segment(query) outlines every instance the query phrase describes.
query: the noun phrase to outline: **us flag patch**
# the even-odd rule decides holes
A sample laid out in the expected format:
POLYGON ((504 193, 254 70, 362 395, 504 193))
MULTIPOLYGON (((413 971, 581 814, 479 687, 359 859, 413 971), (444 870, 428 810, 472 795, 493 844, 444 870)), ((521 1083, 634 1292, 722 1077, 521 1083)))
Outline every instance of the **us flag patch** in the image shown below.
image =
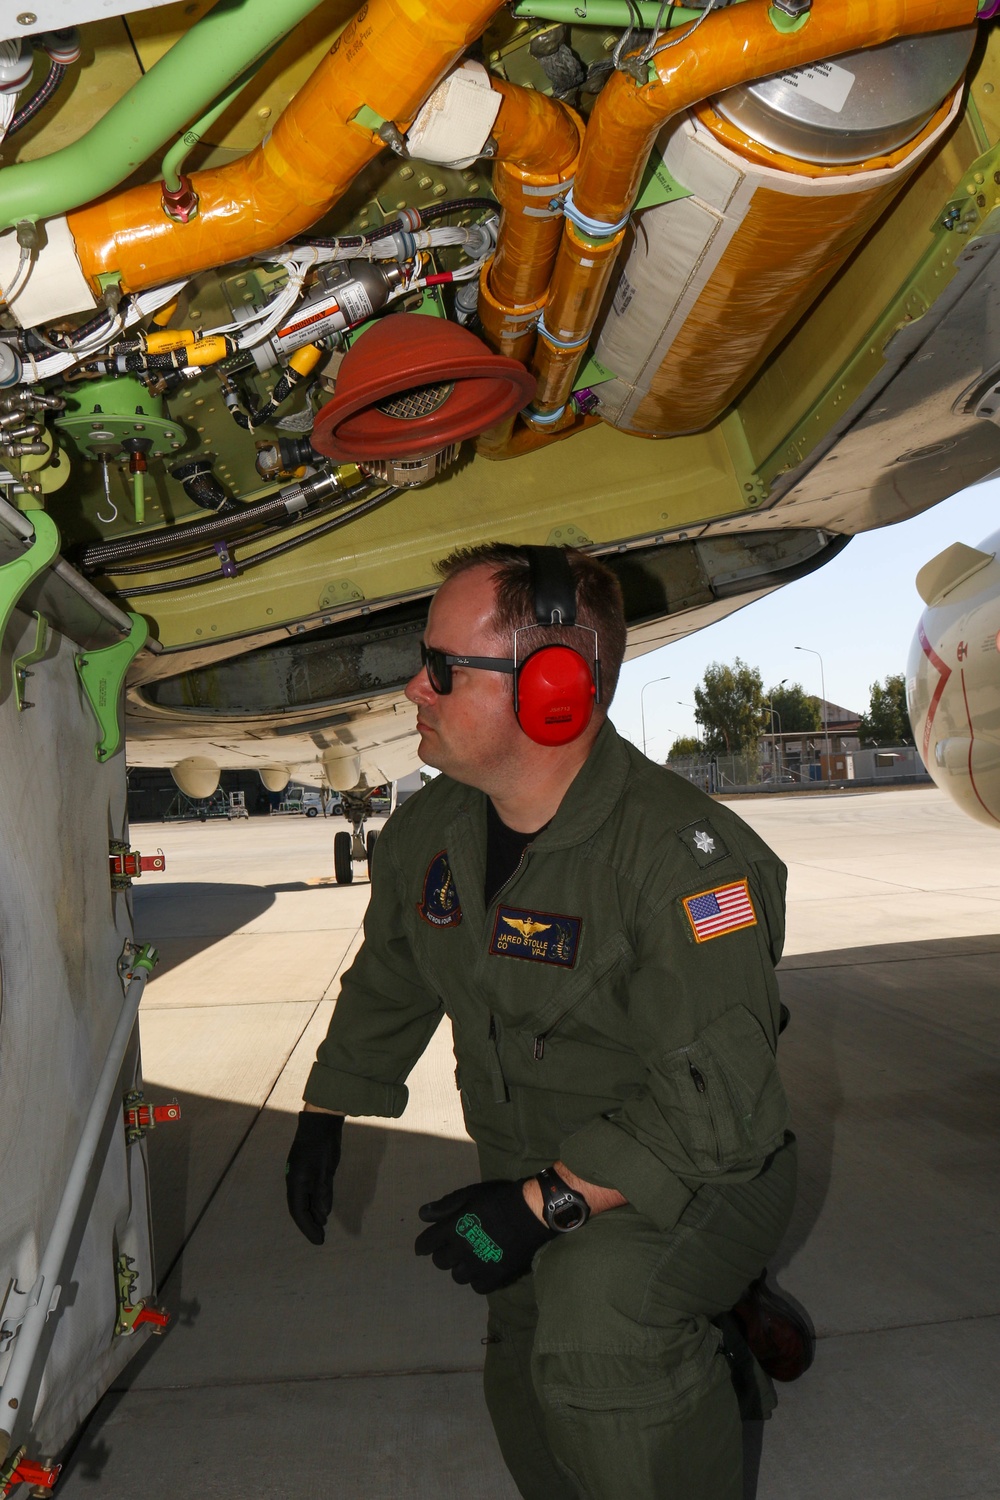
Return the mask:
POLYGON ((757 924, 757 917, 749 893, 746 879, 682 899, 696 942, 701 943, 724 934, 757 924))

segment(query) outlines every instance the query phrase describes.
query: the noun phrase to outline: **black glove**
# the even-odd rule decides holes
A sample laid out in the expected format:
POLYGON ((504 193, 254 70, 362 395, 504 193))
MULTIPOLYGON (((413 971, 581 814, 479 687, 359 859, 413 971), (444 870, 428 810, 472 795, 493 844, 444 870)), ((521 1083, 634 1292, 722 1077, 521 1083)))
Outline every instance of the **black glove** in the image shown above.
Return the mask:
POLYGON ((456 1283, 469 1284, 476 1293, 484 1294, 508 1285, 529 1271, 535 1254, 555 1233, 537 1219, 523 1197, 521 1181, 492 1180, 463 1187, 419 1209, 419 1217, 432 1225, 418 1236, 414 1247, 417 1255, 431 1255, 437 1268, 450 1271, 456 1283))
POLYGON ((321 1245, 325 1240, 324 1228, 332 1207, 332 1190, 333 1180, 340 1158, 344 1116, 316 1111, 301 1111, 298 1116, 297 1130, 286 1161, 286 1193, 289 1211, 297 1226, 311 1243, 321 1245))

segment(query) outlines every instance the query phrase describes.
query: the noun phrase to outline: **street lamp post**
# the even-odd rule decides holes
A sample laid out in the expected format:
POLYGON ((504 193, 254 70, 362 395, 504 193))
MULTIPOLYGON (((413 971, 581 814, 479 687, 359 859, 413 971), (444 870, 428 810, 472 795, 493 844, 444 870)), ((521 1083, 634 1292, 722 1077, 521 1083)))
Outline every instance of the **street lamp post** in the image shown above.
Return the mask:
POLYGON ((643 754, 645 757, 647 741, 644 711, 644 695, 646 690, 651 686, 664 681, 670 680, 669 676, 665 676, 660 678, 651 680, 644 684, 640 692, 640 706, 642 730, 643 754))
MULTIPOLYGON (((779 728, 779 735, 783 736, 782 723, 781 715, 774 709, 773 702, 773 692, 772 697, 768 700, 771 719, 771 728, 772 748, 774 748, 774 721, 777 717, 779 728)), ((777 747, 778 753, 778 775, 780 780, 783 768, 782 761, 782 747, 780 741, 777 747)), ((782 687, 787 683, 788 678, 779 681, 778 688, 782 687)))
POLYGON ((825 692, 825 675, 822 654, 813 648, 806 648, 796 645, 794 649, 806 651, 807 653, 817 655, 820 662, 824 736, 827 758, 827 780, 832 779, 830 775, 831 769, 830 746, 828 723, 827 702, 825 692))
POLYGON ((769 704, 771 717, 771 728, 772 748, 775 747, 774 719, 778 720, 778 730, 777 758, 778 766, 778 777, 780 781, 783 768, 781 738, 783 735, 781 715, 773 708, 773 700, 769 700, 769 704))

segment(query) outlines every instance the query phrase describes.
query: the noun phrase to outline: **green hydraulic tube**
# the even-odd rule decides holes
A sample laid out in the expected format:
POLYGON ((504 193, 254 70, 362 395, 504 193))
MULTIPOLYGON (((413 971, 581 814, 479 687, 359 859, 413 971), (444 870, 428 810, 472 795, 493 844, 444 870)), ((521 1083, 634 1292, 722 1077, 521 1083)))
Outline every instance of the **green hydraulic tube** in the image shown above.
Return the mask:
POLYGON ((170 191, 177 192, 181 186, 181 173, 184 162, 192 149, 202 140, 205 134, 226 111, 256 74, 273 54, 277 47, 270 49, 239 77, 212 108, 184 132, 164 156, 161 169, 164 186, 170 191))
MULTIPOLYGON (((635 24, 635 18, 624 0, 521 0, 513 8, 513 16, 520 18, 535 18, 572 25, 597 25, 624 30, 635 24)), ((671 5, 665 8, 653 0, 639 0, 633 6, 641 15, 643 29, 651 30, 671 28, 697 21, 703 14, 703 10, 671 5)))
POLYGON ((132 475, 133 489, 134 518, 137 525, 142 525, 145 520, 145 498, 144 475, 140 469, 132 475))
POLYGON ((44 158, 3 168, 0 172, 0 229, 66 214, 118 186, 231 85, 320 4, 321 0, 234 0, 219 0, 80 140, 44 158))

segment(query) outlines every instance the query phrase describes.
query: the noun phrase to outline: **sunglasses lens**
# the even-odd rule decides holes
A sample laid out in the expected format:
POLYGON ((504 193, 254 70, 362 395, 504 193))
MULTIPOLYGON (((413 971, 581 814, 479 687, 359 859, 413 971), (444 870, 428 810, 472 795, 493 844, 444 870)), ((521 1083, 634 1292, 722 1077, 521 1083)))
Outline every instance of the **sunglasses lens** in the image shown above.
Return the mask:
POLYGON ((428 679, 433 690, 440 695, 445 695, 451 691, 451 671, 444 652, 428 647, 421 642, 421 658, 428 675, 428 679))

